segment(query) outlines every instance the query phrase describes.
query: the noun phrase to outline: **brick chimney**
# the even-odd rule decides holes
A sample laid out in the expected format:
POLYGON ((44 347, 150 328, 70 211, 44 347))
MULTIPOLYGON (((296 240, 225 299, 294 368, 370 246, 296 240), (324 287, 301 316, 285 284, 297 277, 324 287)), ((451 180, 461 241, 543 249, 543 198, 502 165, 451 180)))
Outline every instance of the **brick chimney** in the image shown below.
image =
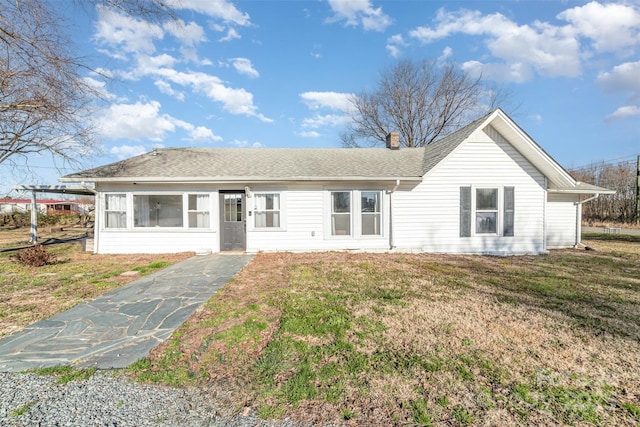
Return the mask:
POLYGON ((392 150, 397 150, 400 148, 399 145, 399 133, 397 132, 390 132, 386 137, 386 147, 392 150))

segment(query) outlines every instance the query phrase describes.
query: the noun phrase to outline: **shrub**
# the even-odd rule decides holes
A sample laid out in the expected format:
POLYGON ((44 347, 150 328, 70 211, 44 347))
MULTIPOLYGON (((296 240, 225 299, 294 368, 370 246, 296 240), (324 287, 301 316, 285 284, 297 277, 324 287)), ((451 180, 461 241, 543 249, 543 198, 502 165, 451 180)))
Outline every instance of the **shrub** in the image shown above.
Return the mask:
POLYGON ((45 247, 40 244, 36 244, 36 245, 20 251, 11 257, 13 259, 18 263, 24 265, 34 267, 38 267, 49 264, 54 264, 57 260, 56 255, 48 252, 45 247))

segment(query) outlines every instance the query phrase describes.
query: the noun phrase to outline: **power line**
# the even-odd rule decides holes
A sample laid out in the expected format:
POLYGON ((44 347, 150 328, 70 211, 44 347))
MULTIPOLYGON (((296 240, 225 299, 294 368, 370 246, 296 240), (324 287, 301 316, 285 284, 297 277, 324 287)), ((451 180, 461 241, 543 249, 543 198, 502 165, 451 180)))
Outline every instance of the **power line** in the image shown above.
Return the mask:
POLYGON ((591 162, 590 164, 585 165, 578 167, 573 167, 569 169, 573 171, 578 171, 590 168, 594 166, 602 165, 617 164, 635 164, 635 160, 638 155, 636 154, 633 154, 609 160, 591 162), (634 159, 632 160, 628 160, 623 162, 624 159, 634 159))

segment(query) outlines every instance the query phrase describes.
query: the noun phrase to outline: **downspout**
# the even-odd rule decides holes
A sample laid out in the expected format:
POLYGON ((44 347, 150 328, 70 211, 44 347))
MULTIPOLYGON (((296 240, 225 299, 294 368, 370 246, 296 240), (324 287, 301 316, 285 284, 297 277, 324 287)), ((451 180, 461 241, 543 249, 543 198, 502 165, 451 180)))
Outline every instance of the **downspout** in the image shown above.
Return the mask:
POLYGON ((393 193, 396 191, 400 184, 400 179, 396 179, 395 185, 389 192, 390 199, 389 200, 390 207, 389 214, 390 218, 389 223, 389 242, 390 250, 393 250, 395 247, 394 235, 393 230, 393 222, 394 218, 393 211, 393 203, 392 201, 393 197, 393 193))
POLYGON ((576 235, 574 248, 578 248, 579 246, 583 247, 588 250, 592 249, 581 242, 581 208, 583 204, 587 202, 598 198, 600 194, 596 193, 595 195, 586 199, 582 201, 575 202, 576 208, 576 235))

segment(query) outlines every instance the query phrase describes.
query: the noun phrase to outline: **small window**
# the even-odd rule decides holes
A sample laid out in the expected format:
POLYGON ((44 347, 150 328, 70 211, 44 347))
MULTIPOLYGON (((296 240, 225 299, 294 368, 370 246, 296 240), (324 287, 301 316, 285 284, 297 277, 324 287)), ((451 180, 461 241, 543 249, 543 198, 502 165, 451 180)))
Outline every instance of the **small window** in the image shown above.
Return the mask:
POLYGON ((105 228, 126 228, 126 194, 105 194, 105 228))
POLYGON ((276 228, 280 227, 280 195, 275 193, 268 194, 255 194, 255 203, 254 207, 255 227, 258 228, 276 228))
POLYGON ((243 195, 238 193, 230 193, 228 194, 224 194, 224 222, 243 222, 243 216, 242 203, 243 195))
POLYGON ((133 195, 134 209, 134 227, 183 227, 183 199, 182 195, 133 195))
POLYGON ((188 220, 189 228, 210 228, 210 208, 209 195, 205 194, 188 194, 188 220))
POLYGON ((338 236, 351 235, 351 193, 346 191, 339 191, 337 192, 331 192, 331 235, 338 236))
POLYGON ((374 235, 376 236, 381 235, 381 212, 380 205, 381 199, 381 193, 377 191, 361 191, 361 217, 362 225, 361 235, 374 235))
POLYGON ((498 210, 498 188, 476 188, 476 234, 497 234, 498 210))

